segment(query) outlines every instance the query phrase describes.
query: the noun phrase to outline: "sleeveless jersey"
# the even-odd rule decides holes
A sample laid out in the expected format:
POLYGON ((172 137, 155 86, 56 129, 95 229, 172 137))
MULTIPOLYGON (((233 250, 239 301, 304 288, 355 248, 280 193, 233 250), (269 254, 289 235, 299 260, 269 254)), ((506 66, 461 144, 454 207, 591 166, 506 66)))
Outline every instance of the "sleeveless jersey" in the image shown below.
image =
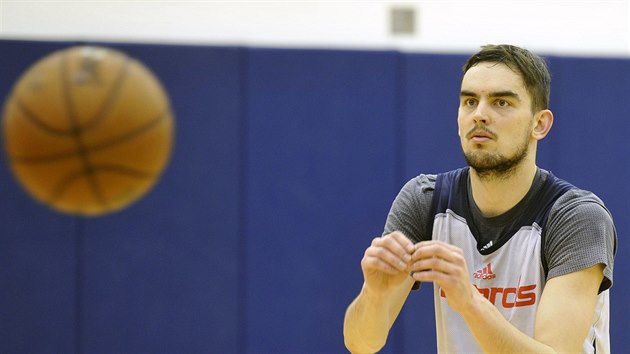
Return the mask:
MULTIPOLYGON (((575 187, 550 173, 541 190, 532 197, 532 206, 516 218, 505 233, 492 244, 478 245, 477 241, 481 238, 471 215, 468 188, 468 167, 437 175, 431 208, 434 218, 429 221, 428 230, 432 230, 432 238, 457 246, 463 250, 470 275, 471 282, 500 312, 513 325, 526 334, 533 337, 536 312, 545 283, 546 275, 546 266, 542 248, 546 223, 551 209, 557 199, 565 193, 575 187)), ((438 353, 469 353, 481 351, 462 317, 448 306, 445 293, 434 284, 434 296, 438 353)), ((583 353, 609 352, 608 323, 608 290, 598 295, 597 312, 593 324, 583 346, 583 353), (605 320, 600 320, 600 316, 606 316, 605 320)))

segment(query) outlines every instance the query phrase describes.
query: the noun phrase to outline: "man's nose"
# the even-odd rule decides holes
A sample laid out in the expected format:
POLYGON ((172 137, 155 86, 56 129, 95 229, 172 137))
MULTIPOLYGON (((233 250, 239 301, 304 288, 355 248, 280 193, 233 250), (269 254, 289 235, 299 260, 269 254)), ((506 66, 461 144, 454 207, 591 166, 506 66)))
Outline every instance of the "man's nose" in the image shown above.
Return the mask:
POLYGON ((489 106, 486 102, 482 101, 477 105, 473 113, 473 119, 477 124, 481 123, 484 124, 488 124, 490 121, 490 108, 489 106))

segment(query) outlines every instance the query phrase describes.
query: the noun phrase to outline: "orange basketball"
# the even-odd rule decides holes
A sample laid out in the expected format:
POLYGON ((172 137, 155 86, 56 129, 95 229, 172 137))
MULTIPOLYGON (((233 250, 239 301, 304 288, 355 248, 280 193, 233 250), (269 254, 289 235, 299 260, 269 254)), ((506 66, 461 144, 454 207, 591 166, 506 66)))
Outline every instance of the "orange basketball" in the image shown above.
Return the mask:
POLYGON ((98 46, 78 46, 55 52, 36 62, 18 79, 5 103, 3 125, 6 152, 11 169, 21 184, 34 198, 60 212, 85 216, 97 216, 123 209, 147 193, 156 182, 168 163, 173 142, 174 122, 167 94, 157 78, 141 63, 118 51, 98 46))

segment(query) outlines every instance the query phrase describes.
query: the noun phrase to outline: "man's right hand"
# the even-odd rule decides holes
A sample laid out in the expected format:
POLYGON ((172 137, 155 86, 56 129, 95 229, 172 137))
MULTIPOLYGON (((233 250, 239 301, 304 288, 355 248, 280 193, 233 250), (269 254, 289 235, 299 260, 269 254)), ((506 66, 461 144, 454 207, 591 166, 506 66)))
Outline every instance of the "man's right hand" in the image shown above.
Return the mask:
POLYGON ((412 242, 400 232, 393 232, 384 236, 375 238, 367 249, 361 261, 361 266, 364 277, 364 283, 359 295, 348 307, 344 321, 344 340, 347 348, 353 353, 376 353, 385 345, 389 332, 407 297, 414 281, 409 273, 412 256, 415 248, 412 242))
POLYGON ((383 295, 397 287, 410 276, 409 271, 411 256, 415 250, 413 242, 398 230, 384 236, 375 238, 367 249, 361 262, 361 266, 364 277, 366 290, 373 296, 383 295))

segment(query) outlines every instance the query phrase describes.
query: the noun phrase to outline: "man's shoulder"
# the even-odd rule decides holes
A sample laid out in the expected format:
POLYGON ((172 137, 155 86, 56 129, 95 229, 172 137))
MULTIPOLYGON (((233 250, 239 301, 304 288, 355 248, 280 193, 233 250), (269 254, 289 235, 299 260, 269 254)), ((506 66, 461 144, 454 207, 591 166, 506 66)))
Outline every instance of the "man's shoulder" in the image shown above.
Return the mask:
POLYGON ((434 190, 438 174, 420 174, 408 180, 408 181, 403 188, 411 191, 418 192, 425 192, 428 190, 434 190))
POLYGON ((546 181, 550 181, 552 183, 547 183, 546 191, 557 196, 552 207, 551 211, 556 212, 568 209, 581 208, 582 205, 587 207, 597 205, 601 208, 606 209, 602 200, 593 192, 577 186, 563 179, 556 177, 552 172, 541 169, 543 177, 546 181))
POLYGON ((423 173, 416 176, 407 182, 408 185, 418 187, 424 188, 430 186, 432 190, 435 186, 438 179, 448 179, 452 180, 463 177, 467 177, 468 171, 468 167, 465 167, 456 169, 438 173, 423 173))
MULTIPOLYGON (((596 222, 612 223, 612 216, 602 200, 592 191, 571 185, 571 188, 567 188, 557 199, 552 205, 549 216, 551 223, 558 225, 571 225, 576 226, 596 222)), ((567 183, 561 180, 559 181, 567 183)))
POLYGON ((575 187, 565 192, 554 204, 551 211, 554 214, 558 216, 569 217, 584 217, 589 215, 596 216, 609 217, 610 212, 609 212, 604 203, 596 194, 590 191, 575 187))
POLYGON ((593 208, 607 210, 602 200, 593 192, 570 183, 563 179, 556 177, 549 171, 542 170, 549 176, 547 178, 552 178, 554 184, 557 188, 561 188, 562 192, 555 202, 552 208, 552 211, 556 212, 564 210, 585 209, 589 209, 593 208))

